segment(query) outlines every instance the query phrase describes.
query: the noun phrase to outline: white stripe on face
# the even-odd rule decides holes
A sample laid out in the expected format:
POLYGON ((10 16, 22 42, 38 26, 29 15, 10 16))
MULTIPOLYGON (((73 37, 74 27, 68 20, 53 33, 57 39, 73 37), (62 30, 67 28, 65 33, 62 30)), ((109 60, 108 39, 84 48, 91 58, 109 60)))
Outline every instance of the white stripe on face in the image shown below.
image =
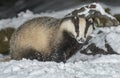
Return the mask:
POLYGON ((71 33, 74 37, 75 39, 76 37, 76 40, 80 43, 84 43, 85 42, 87 37, 92 33, 93 29, 93 27, 92 26, 88 27, 88 29, 85 37, 86 22, 86 19, 84 18, 79 18, 79 28, 78 26, 79 30, 79 33, 76 32, 76 30, 75 25, 71 19, 70 19, 63 21, 62 25, 61 23, 61 28, 59 29, 64 30, 65 30, 71 33))
POLYGON ((78 35, 77 40, 80 44, 81 43, 85 42, 86 39, 85 38, 84 34, 86 26, 86 22, 85 18, 79 18, 79 37, 78 35))

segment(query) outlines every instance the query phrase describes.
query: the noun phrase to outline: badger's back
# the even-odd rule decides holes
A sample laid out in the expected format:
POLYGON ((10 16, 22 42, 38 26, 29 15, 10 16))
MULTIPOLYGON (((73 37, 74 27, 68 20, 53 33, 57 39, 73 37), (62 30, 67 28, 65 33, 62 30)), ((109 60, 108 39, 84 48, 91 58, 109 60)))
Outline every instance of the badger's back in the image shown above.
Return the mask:
POLYGON ((19 29, 15 31, 11 38, 10 45, 10 49, 12 58, 15 59, 19 59, 23 58, 23 55, 28 54, 26 53, 31 51, 29 50, 33 51, 33 50, 37 52, 37 53, 40 52, 42 56, 43 55, 44 57, 44 55, 46 56, 50 54, 52 50, 52 46, 54 46, 50 44, 54 41, 54 37, 59 28, 60 20, 56 19, 57 18, 47 17, 38 17, 40 18, 36 18, 29 21, 25 23, 21 26, 18 28, 19 29))

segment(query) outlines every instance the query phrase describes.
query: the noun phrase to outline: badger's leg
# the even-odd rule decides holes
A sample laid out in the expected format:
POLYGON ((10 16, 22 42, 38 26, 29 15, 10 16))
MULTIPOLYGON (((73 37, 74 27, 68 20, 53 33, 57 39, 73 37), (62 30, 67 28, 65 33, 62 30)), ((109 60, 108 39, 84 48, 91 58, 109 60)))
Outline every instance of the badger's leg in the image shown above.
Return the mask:
POLYGON ((41 53, 33 49, 29 49, 25 50, 27 49, 22 49, 21 52, 17 52, 17 55, 16 53, 12 53, 11 58, 17 60, 21 60, 22 58, 31 59, 29 60, 34 60, 35 59, 39 61, 43 61, 43 59, 41 53))
POLYGON ((66 62, 67 60, 68 59, 73 55, 81 48, 82 48, 82 45, 81 45, 73 38, 66 32, 64 32, 63 35, 63 39, 60 44, 57 44, 59 45, 55 48, 58 49, 52 52, 54 53, 50 56, 52 56, 52 61, 61 62, 66 62))
POLYGON ((67 60, 68 59, 78 51, 78 49, 82 47, 83 46, 81 46, 77 43, 73 41, 69 42, 70 41, 65 41, 67 42, 63 44, 58 48, 57 49, 57 50, 52 53, 51 58, 52 61, 60 62, 64 62, 64 64, 67 60))
POLYGON ((31 49, 28 53, 23 55, 23 57, 28 59, 33 60, 35 59, 39 61, 43 61, 43 59, 41 53, 33 49, 31 49))
POLYGON ((59 50, 55 51, 54 53, 52 53, 51 57, 51 61, 54 61, 59 63, 60 62, 64 62, 65 64, 66 60, 66 57, 65 52, 61 50, 59 50))

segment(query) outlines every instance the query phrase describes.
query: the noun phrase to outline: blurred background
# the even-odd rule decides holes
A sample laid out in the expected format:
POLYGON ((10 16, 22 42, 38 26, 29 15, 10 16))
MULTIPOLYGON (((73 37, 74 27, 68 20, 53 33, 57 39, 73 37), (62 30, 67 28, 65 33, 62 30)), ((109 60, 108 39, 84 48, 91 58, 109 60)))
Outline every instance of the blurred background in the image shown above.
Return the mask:
POLYGON ((9 18, 17 15, 19 12, 24 11, 28 9, 34 12, 35 13, 37 13, 49 11, 57 11, 62 10, 73 7, 78 5, 94 2, 100 2, 108 5, 115 6, 120 6, 120 0, 0 0, 0 19, 3 18, 9 18))

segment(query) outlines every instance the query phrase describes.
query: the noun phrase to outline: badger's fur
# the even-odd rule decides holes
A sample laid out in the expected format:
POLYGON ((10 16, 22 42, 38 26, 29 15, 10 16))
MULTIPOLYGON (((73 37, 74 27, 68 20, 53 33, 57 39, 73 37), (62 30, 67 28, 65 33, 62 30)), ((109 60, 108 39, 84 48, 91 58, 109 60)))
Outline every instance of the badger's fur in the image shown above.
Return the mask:
MULTIPOLYGON (((81 37, 88 38, 86 37, 85 37, 83 33, 85 33, 86 21, 86 19, 84 18, 77 17, 70 17, 65 18, 61 19, 57 19, 52 17, 37 17, 39 18, 35 18, 26 22, 15 31, 11 38, 10 43, 10 50, 11 58, 14 59, 19 60, 23 58, 31 59, 36 59, 40 61, 54 61, 59 62, 63 61, 64 62, 70 57, 74 54, 75 54, 75 52, 83 46, 79 44, 79 42, 81 37), (74 22, 76 21, 76 18, 78 22, 74 22), (76 28, 75 26, 80 26, 76 28)), ((87 33, 87 37, 92 31, 92 30, 89 26, 89 32, 87 33)))

